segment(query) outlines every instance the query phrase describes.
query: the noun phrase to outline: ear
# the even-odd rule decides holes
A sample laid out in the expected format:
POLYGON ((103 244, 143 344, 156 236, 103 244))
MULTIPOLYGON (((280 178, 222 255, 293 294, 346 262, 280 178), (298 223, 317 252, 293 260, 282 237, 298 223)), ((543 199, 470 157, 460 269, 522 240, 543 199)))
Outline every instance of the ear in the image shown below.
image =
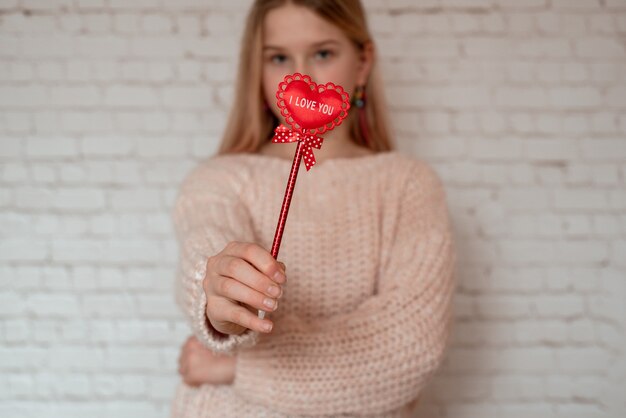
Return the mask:
POLYGON ((369 77, 374 60, 374 46, 372 41, 367 41, 363 46, 361 50, 358 51, 359 57, 359 63, 357 69, 357 78, 356 76, 357 85, 365 85, 369 77))

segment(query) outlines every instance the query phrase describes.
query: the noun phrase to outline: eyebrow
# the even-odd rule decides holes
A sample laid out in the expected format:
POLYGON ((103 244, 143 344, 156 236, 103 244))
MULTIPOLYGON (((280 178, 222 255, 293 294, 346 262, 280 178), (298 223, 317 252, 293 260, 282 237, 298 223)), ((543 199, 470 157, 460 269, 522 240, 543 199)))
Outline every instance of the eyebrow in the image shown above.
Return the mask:
MULTIPOLYGON (((327 40, 326 40, 312 44, 313 48, 322 46, 328 44, 339 44, 339 42, 335 40, 331 39, 327 40)), ((285 48, 278 46, 268 45, 263 47, 264 50, 270 49, 281 50, 285 49, 285 48)))

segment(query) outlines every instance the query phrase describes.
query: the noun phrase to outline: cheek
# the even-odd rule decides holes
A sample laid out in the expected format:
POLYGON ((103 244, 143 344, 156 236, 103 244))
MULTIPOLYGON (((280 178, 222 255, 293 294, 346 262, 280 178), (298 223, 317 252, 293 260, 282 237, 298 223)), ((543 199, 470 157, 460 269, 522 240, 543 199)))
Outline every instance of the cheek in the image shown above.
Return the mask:
POLYGON ((271 106, 274 101, 275 103, 275 97, 276 89, 278 84, 275 82, 273 77, 268 77, 264 76, 263 81, 263 95, 267 103, 271 106))
POLYGON ((268 103, 275 102, 276 98, 275 96, 279 83, 283 81, 285 74, 282 72, 275 69, 268 68, 264 68, 262 77, 263 89, 264 94, 266 99, 268 103))
POLYGON ((264 76, 263 81, 263 94, 266 101, 272 111, 277 118, 281 119, 280 111, 277 105, 276 92, 279 84, 284 78, 280 78, 264 76))
POLYGON ((323 75, 318 82, 321 83, 332 82, 339 85, 345 89, 350 95, 356 84, 357 72, 357 68, 354 58, 348 55, 345 55, 326 67, 323 75))
POLYGON ((263 87, 263 96, 265 100, 266 100, 268 104, 272 102, 271 91, 271 83, 269 82, 265 82, 264 80, 263 87))
POLYGON ((330 82, 332 82, 340 86, 341 86, 351 97, 356 86, 356 74, 349 71, 338 71, 333 74, 329 75, 328 80, 330 82))
POLYGON ((345 84, 343 86, 348 92, 352 92, 357 83, 357 79, 359 74, 359 70, 358 57, 352 56, 349 61, 346 65, 346 74, 349 74, 349 77, 345 80, 345 84))

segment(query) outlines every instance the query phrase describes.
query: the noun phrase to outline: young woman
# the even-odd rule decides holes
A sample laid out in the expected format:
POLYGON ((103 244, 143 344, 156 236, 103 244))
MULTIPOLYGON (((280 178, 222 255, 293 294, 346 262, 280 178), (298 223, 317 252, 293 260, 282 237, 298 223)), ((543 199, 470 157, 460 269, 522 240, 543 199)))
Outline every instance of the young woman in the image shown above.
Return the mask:
POLYGON ((181 250, 177 299, 194 333, 185 343, 179 361, 182 378, 172 404, 172 417, 257 417, 344 416, 409 417, 424 386, 441 363, 449 333, 456 253, 443 183, 427 162, 399 153, 392 147, 374 47, 359 0, 260 0, 253 3, 244 34, 234 103, 219 153, 202 161, 184 179, 172 213, 181 250), (344 87, 354 99, 349 116, 340 126, 325 134, 322 149, 314 151, 318 163, 308 172, 301 168, 277 262, 270 251, 296 144, 271 143, 273 129, 284 120, 276 105, 275 90, 286 74, 306 73, 319 84, 331 81, 344 87), (268 312, 263 320, 257 315, 258 309, 268 312))

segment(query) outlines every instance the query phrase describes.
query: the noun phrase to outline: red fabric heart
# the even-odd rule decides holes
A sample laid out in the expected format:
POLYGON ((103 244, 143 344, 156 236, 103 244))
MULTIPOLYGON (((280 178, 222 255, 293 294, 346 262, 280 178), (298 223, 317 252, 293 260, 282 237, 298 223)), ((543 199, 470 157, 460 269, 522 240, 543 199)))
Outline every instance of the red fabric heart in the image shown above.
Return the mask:
POLYGON ((340 86, 330 82, 323 85, 319 85, 312 81, 311 76, 296 73, 285 76, 284 81, 280 83, 276 94, 278 106, 287 123, 295 130, 305 133, 316 134, 321 134, 338 126, 347 117, 350 106, 348 93, 340 86))

